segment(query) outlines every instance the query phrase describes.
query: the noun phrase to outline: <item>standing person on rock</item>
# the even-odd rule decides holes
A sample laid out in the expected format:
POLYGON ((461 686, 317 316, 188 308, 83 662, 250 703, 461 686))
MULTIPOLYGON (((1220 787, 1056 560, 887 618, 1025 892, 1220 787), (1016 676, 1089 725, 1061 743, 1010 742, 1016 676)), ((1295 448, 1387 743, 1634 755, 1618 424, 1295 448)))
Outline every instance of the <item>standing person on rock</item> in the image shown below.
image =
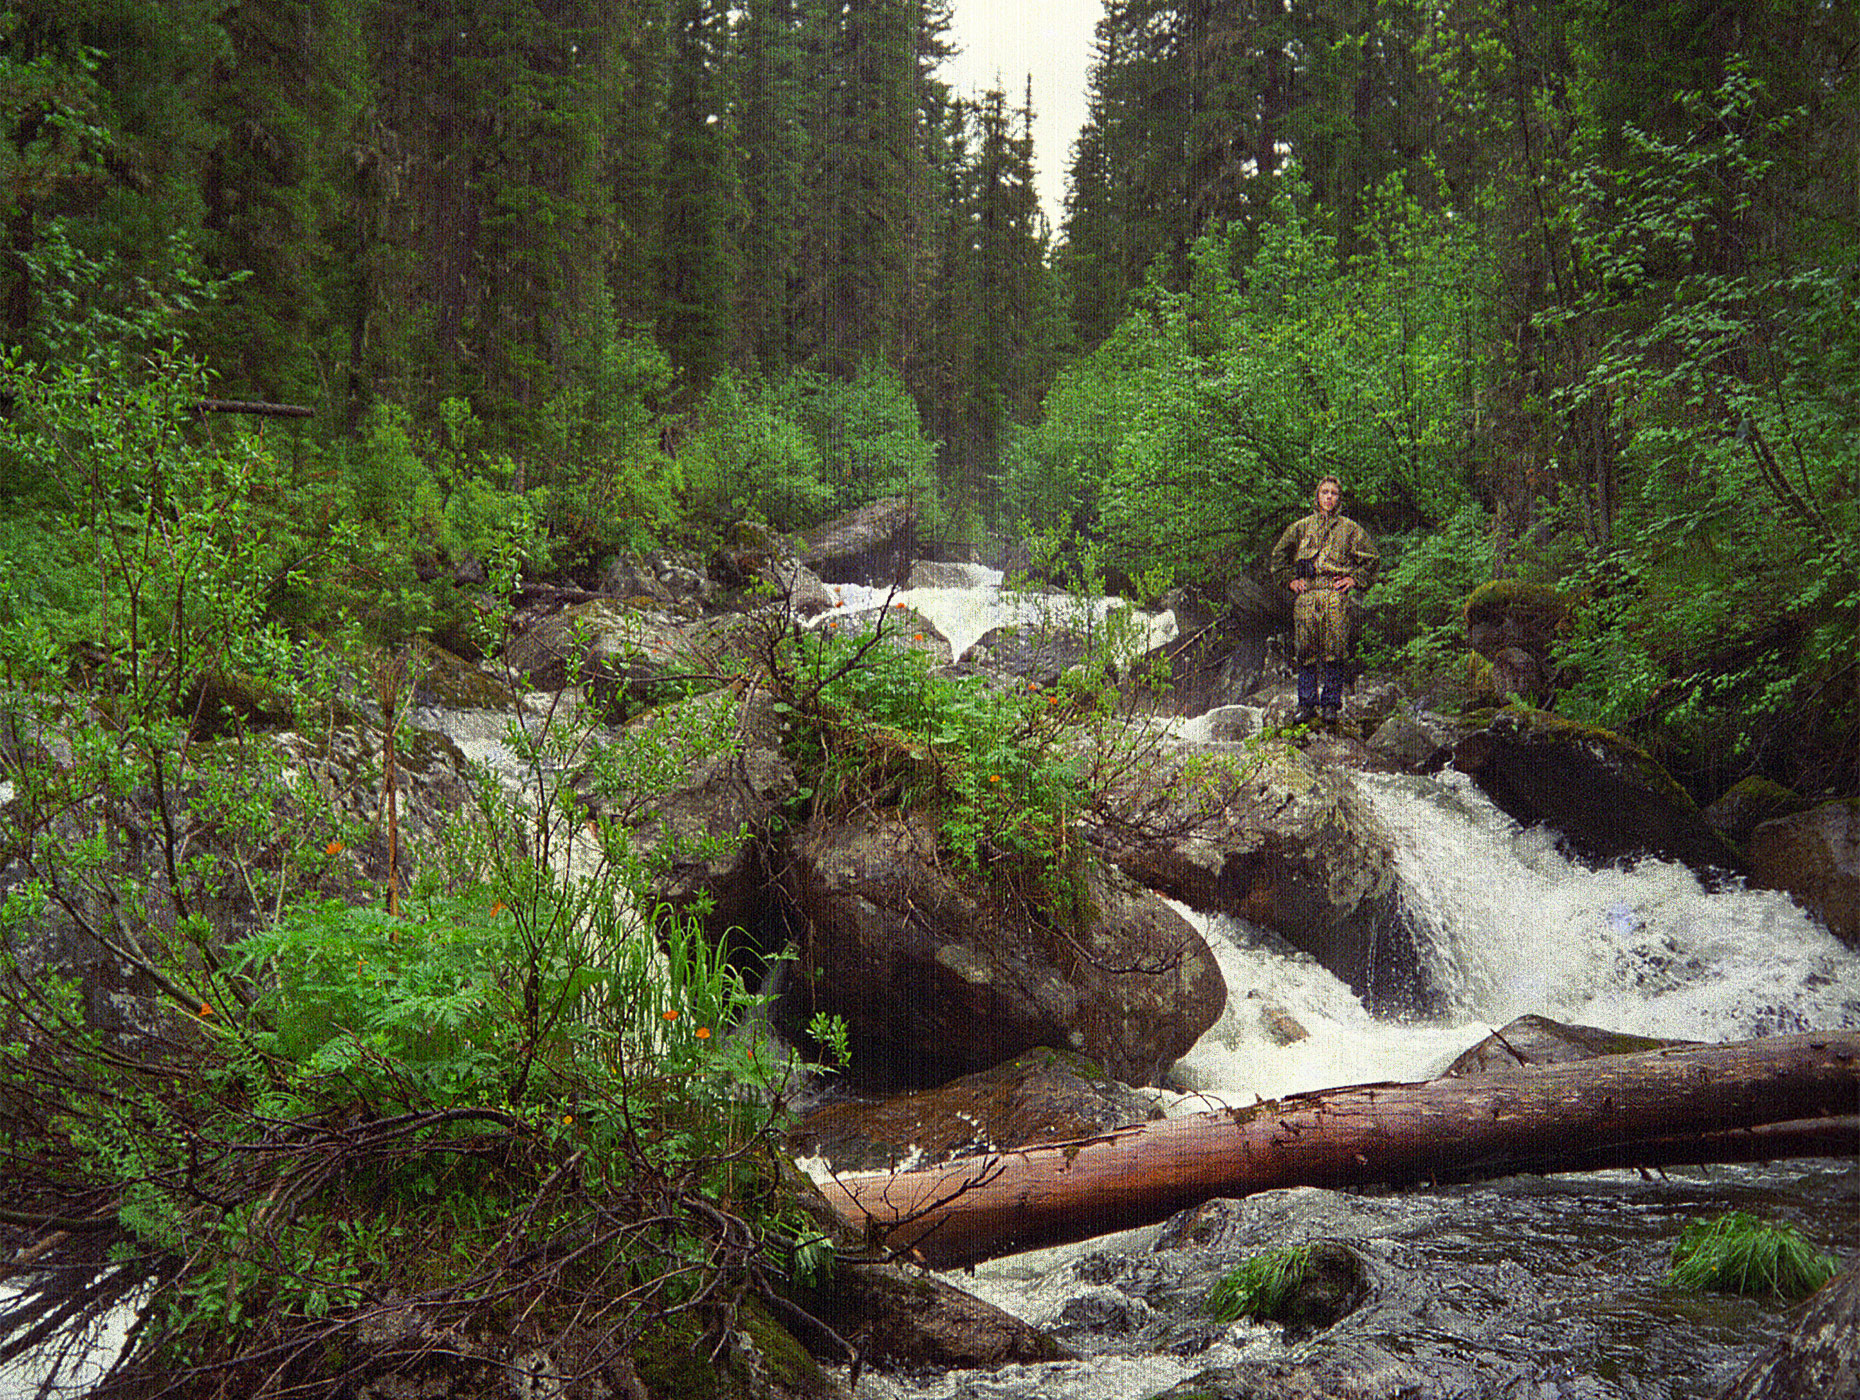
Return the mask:
POLYGON ((1315 488, 1315 512, 1286 527, 1269 556, 1274 584, 1293 592, 1294 647, 1298 690, 1297 723, 1309 723, 1315 716, 1333 724, 1341 714, 1346 664, 1351 644, 1348 594, 1371 585, 1380 558, 1373 540, 1365 528, 1339 513, 1343 485, 1335 476, 1325 476, 1315 488))

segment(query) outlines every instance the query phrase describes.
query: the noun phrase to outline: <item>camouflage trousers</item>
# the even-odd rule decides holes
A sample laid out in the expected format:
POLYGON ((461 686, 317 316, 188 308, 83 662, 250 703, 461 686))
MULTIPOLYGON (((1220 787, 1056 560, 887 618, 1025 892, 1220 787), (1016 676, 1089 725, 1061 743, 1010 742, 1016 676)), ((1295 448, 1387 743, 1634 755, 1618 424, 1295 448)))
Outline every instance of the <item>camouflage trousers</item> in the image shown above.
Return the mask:
POLYGON ((1330 586, 1329 580, 1321 580, 1295 597, 1293 609, 1294 653, 1297 665, 1303 667, 1319 661, 1338 663, 1347 660, 1350 646, 1351 621, 1347 604, 1347 595, 1330 586))

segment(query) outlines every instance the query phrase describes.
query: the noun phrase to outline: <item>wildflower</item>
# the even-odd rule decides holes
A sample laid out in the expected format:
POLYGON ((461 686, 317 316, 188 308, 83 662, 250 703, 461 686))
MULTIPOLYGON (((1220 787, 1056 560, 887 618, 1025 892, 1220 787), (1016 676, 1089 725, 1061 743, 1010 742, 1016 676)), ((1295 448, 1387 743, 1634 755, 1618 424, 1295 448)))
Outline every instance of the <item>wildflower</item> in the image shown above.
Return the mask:
POLYGON ((339 840, 332 839, 326 846, 326 854, 333 856, 342 852, 345 848, 344 843, 339 840))
POLYGON ((921 632, 913 634, 913 640, 917 642, 923 642, 925 639, 925 634, 921 632))
POLYGON ((901 601, 895 601, 893 605, 896 609, 902 610, 906 608, 906 603, 900 600, 901 601))
POLYGON ((495 917, 504 911, 506 907, 503 901, 497 900, 492 905, 489 912, 491 917, 495 917))
POLYGON ((699 1026, 694 1033, 696 1037, 701 1040, 705 1040, 710 1038, 711 1032, 709 1028, 704 1026, 699 1026))
POLYGON ((992 783, 997 783, 1001 781, 1001 775, 997 774, 991 774, 988 780, 992 783))
POLYGON ((214 1014, 212 1006, 204 1001, 201 1005, 197 1014, 201 1017, 209 1017, 214 1014))
POLYGON ((571 1126, 574 1121, 573 1114, 562 1114, 561 1122, 563 1126, 571 1126))
POLYGON ((679 1012, 675 1009, 668 1009, 663 1014, 663 1019, 668 1022, 674 1022, 678 1017, 679 1012))

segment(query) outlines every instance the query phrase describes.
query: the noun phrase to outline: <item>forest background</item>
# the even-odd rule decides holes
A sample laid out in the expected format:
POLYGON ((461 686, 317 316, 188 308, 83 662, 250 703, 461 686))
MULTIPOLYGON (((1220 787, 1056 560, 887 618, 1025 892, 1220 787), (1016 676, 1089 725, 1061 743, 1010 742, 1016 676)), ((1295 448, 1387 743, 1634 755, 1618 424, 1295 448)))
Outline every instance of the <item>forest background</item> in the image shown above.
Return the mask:
MULTIPOLYGON (((930 539, 958 550, 1031 527, 1089 537, 1125 578, 1159 568, 1215 598, 1334 470, 1388 548, 1378 644, 1423 695, 1451 696, 1458 607, 1472 587, 1499 576, 1555 587, 1571 601, 1558 707, 1647 741, 1701 797, 1755 773, 1816 793, 1860 788, 1855 456, 1860 450, 1860 17, 1835 0, 1234 3, 1106 5, 1061 229, 1046 228, 1033 192, 1031 104, 1006 92, 958 100, 941 79, 949 16, 939 0, 508 0, 419 6, 388 0, 221 5, 204 0, 25 0, 0 17, 2 335, 19 362, 65 365, 102 346, 132 379, 176 336, 219 395, 309 406, 265 486, 276 620, 303 629, 362 614, 377 631, 447 630, 447 571, 521 519, 547 547, 528 570, 591 577, 620 549, 707 544, 745 515, 790 530, 887 492, 915 495, 930 539)), ((82 626, 81 584, 55 567, 56 508, 43 477, 21 468, 3 480, 7 605, 82 626)))

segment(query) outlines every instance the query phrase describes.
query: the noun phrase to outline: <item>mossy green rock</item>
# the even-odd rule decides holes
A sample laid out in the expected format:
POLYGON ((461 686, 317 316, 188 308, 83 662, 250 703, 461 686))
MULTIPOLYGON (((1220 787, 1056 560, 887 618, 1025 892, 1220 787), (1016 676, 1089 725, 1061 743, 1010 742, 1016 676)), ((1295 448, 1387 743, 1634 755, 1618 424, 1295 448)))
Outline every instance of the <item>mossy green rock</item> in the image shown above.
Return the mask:
POLYGON ((1650 755, 1620 735, 1543 711, 1519 707, 1497 712, 1487 725, 1458 742, 1452 765, 1471 776, 1498 807, 1523 825, 1550 825, 1560 833, 1564 847, 1577 857, 1599 864, 1656 856, 1680 861, 1699 871, 1742 872, 1742 859, 1736 849, 1705 821, 1692 799, 1650 755))

